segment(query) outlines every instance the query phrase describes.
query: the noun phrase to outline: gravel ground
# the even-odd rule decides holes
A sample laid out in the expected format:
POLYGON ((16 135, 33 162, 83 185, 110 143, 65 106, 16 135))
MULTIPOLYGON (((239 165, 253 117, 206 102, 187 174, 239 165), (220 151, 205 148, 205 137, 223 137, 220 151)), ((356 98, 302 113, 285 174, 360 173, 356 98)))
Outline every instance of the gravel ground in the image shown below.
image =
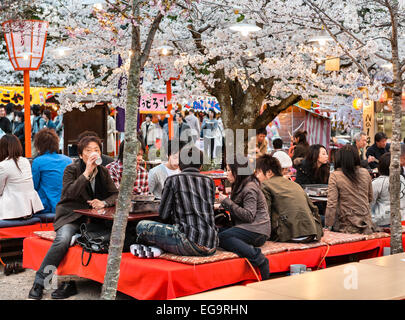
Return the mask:
MULTIPOLYGON (((35 276, 35 271, 30 269, 25 269, 25 271, 17 274, 12 274, 5 277, 2 264, 0 267, 0 300, 28 300, 28 293, 32 286, 35 276)), ((78 294, 65 300, 98 300, 101 294, 102 284, 94 281, 77 277, 60 277, 58 281, 71 279, 76 281, 78 294)), ((117 292, 116 300, 133 300, 133 298, 124 294, 117 292)), ((53 300, 51 297, 52 290, 44 290, 43 300, 53 300)))

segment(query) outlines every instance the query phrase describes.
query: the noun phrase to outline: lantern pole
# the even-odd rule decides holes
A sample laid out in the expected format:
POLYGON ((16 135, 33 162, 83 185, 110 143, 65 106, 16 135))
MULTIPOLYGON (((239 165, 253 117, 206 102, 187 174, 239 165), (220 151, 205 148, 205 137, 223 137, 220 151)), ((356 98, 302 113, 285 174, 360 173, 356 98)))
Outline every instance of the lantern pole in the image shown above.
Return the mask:
MULTIPOLYGON (((170 102, 167 107, 167 111, 169 115, 168 122, 168 132, 169 140, 172 140, 173 136, 173 115, 171 111, 172 111, 172 105, 170 102)), ((166 80, 166 90, 167 100, 171 102, 172 96, 171 84, 171 80, 170 78, 167 82, 166 80)))
POLYGON ((29 70, 24 70, 24 112, 25 142, 25 157, 29 158, 32 156, 31 151, 31 122, 30 115, 31 111, 30 106, 30 85, 29 70))

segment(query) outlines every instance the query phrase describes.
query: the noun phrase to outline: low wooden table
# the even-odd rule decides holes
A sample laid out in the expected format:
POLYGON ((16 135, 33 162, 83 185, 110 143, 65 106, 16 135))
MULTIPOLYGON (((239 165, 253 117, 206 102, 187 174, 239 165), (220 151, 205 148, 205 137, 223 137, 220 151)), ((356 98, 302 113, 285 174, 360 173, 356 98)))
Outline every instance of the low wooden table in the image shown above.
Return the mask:
MULTIPOLYGON (((113 220, 114 218, 115 213, 116 209, 115 206, 113 207, 109 207, 101 209, 86 209, 74 210, 74 212, 91 217, 95 218, 99 218, 109 220, 113 220)), ((148 213, 143 213, 129 214, 128 219, 128 221, 137 221, 159 217, 159 213, 157 212, 146 212, 148 213)))
POLYGON ((268 280, 246 285, 255 289, 262 290, 285 296, 291 296, 299 299, 314 300, 382 300, 405 299, 405 284, 404 269, 396 267, 386 268, 374 265, 362 263, 349 263, 316 271, 308 272, 303 274, 268 280))
POLYGON ((255 289, 245 286, 238 285, 229 287, 210 291, 192 295, 175 299, 173 300, 296 300, 296 298, 285 296, 280 295, 273 293, 255 289))
POLYGON ((405 270, 405 253, 399 253, 397 254, 391 255, 374 258, 361 260, 359 262, 363 264, 365 264, 383 267, 392 268, 401 268, 405 270))

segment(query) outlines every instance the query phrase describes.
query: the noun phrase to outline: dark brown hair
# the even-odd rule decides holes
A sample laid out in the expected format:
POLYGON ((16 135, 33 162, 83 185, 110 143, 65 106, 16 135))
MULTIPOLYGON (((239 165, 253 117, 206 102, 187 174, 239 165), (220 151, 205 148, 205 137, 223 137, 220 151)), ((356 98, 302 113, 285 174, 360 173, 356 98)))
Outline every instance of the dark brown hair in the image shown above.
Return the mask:
POLYGON ((21 171, 19 167, 17 162, 19 157, 23 156, 23 151, 21 143, 19 139, 14 135, 10 134, 5 134, 0 140, 0 161, 3 161, 7 159, 13 159, 18 169, 21 171))
POLYGON ((307 173, 313 176, 313 177, 322 184, 328 184, 329 177, 330 173, 330 168, 329 163, 323 164, 318 168, 317 162, 319 157, 320 152, 322 148, 327 152, 326 148, 323 145, 319 144, 313 144, 315 145, 311 145, 305 159, 310 168, 310 172, 307 173))
POLYGON ((82 155, 83 151, 87 146, 90 142, 94 142, 98 144, 99 147, 101 152, 102 152, 102 142, 100 138, 96 136, 85 136, 79 141, 78 146, 78 154, 81 155, 82 155))
POLYGON ((298 139, 298 144, 300 143, 305 145, 307 146, 309 145, 307 141, 307 131, 297 131, 296 133, 295 131, 294 137, 298 139))
POLYGON ((276 176, 282 176, 282 169, 280 163, 278 159, 268 154, 263 154, 265 155, 262 155, 256 159, 256 171, 261 170, 265 176, 268 171, 272 171, 272 173, 276 176))
POLYGON ((58 153, 59 147, 59 138, 55 131, 52 129, 47 128, 43 128, 35 135, 34 140, 34 145, 37 150, 41 156, 47 152, 53 153, 54 152, 58 153))
POLYGON ((260 184, 259 180, 256 177, 254 173, 246 175, 240 174, 239 170, 245 168, 246 170, 249 166, 249 161, 242 163, 238 161, 240 157, 239 157, 235 155, 233 159, 233 163, 227 163, 231 171, 233 176, 235 179, 234 183, 231 184, 231 198, 233 201, 240 192, 241 192, 248 182, 252 181, 256 181, 260 184))
POLYGON ((353 183, 358 183, 358 173, 357 169, 360 165, 360 159, 359 154, 356 148, 352 145, 346 144, 336 152, 336 156, 334 162, 334 168, 337 169, 341 168, 345 176, 353 183))

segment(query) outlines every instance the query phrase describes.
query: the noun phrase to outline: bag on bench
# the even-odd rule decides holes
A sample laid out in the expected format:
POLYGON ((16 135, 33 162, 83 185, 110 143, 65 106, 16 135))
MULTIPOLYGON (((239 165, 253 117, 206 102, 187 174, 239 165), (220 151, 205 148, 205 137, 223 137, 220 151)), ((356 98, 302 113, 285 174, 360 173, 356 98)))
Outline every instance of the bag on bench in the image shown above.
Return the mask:
POLYGON ((104 224, 88 223, 90 224, 83 223, 80 227, 80 231, 81 235, 76 240, 78 244, 82 246, 82 265, 87 267, 90 262, 92 253, 107 253, 109 249, 109 246, 111 234, 111 229, 104 224), (85 265, 83 260, 84 252, 89 252, 89 257, 87 262, 85 265))

